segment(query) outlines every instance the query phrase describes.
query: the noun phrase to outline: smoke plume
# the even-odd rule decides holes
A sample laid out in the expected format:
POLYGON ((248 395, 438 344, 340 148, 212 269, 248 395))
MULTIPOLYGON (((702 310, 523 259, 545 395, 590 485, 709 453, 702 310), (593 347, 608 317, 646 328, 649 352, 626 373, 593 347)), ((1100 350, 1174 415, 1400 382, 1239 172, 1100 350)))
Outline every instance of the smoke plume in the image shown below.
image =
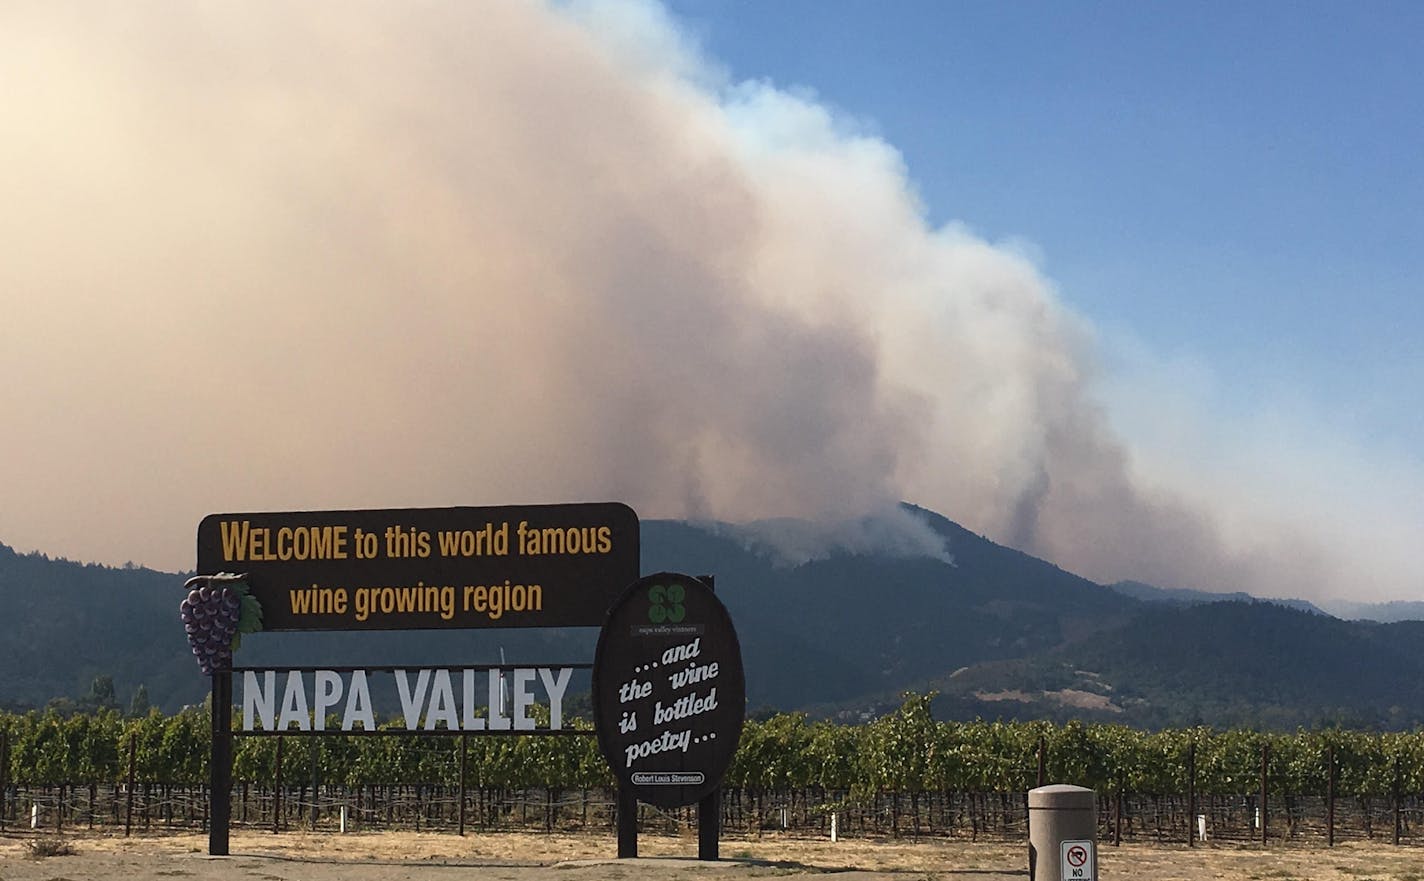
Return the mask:
POLYGON ((0 10, 0 99, 8 124, 0 145, 0 413, 0 538, 74 557, 188 568, 195 524, 210 511, 627 500, 644 516, 845 523, 908 499, 1090 577, 1275 593, 1341 592, 1343 562, 1292 526, 1258 520, 1228 542, 1209 507, 1142 477, 1096 396, 1095 337, 1027 257, 954 226, 931 228, 895 149, 804 94, 726 79, 652 4, 356 3, 15 5, 0 10))

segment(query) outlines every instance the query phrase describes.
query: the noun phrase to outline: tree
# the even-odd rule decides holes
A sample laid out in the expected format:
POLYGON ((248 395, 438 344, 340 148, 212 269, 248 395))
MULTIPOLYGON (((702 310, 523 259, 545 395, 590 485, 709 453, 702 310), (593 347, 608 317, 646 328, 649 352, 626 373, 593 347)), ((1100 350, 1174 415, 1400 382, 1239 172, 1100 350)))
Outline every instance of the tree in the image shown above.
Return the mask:
POLYGON ((128 711, 128 717, 135 718, 145 716, 148 714, 151 708, 151 704, 148 692, 144 684, 139 684, 132 695, 128 711))
POLYGON ((107 675, 95 676, 92 682, 89 691, 80 701, 80 705, 88 711, 105 710, 112 710, 116 711, 120 708, 115 695, 115 689, 112 677, 107 675))

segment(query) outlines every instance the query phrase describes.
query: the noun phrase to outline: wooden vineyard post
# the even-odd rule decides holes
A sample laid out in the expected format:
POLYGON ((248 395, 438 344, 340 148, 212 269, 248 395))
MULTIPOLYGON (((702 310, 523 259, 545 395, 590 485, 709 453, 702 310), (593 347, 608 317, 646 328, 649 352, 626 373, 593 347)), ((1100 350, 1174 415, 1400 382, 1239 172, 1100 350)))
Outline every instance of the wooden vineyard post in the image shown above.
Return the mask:
POLYGON ((315 738, 311 738, 310 756, 311 770, 311 789, 310 828, 315 831, 319 818, 319 787, 320 783, 319 768, 319 741, 315 738))
POLYGON ((1120 784, 1117 789, 1115 801, 1114 815, 1114 846, 1120 846, 1122 839, 1122 818, 1123 796, 1123 786, 1120 784))
POLYGON ((275 775, 273 798, 273 834, 280 833, 280 823, 282 804, 282 763, 284 738, 278 734, 275 759, 275 775))
POLYGON ((459 785, 458 831, 460 836, 465 836, 466 814, 467 770, 467 757, 468 735, 461 734, 459 745, 459 774, 458 779, 459 785))
POLYGON ((1037 744, 1037 781, 1036 786, 1039 787, 1046 785, 1046 738, 1040 734, 1037 744))
POLYGON ((1394 760, 1392 787, 1393 817, 1393 832, 1392 843, 1397 847, 1400 843, 1402 827, 1401 792, 1402 788, 1400 756, 1396 753, 1394 760))
POLYGON ((1327 847, 1333 847, 1335 838, 1335 807, 1336 785, 1336 768, 1334 747, 1332 743, 1328 748, 1327 753, 1327 847))
POLYGON ((1269 744, 1262 743, 1260 779, 1260 803, 1259 807, 1260 819, 1261 842, 1264 846, 1268 843, 1268 827, 1269 823, 1268 806, 1268 778, 1269 756, 1269 744))
POLYGON ((0 731, 0 832, 4 832, 6 820, 6 799, 8 788, 8 736, 6 732, 0 731))
POLYGON ((125 837, 130 837, 132 828, 133 804, 135 781, 136 733, 131 733, 129 739, 125 818, 125 837))
POLYGON ((1196 794, 1195 790, 1196 782, 1196 744, 1193 742, 1189 744, 1187 760, 1188 807, 1187 818, 1187 842, 1189 847, 1195 847, 1196 831, 1196 794))

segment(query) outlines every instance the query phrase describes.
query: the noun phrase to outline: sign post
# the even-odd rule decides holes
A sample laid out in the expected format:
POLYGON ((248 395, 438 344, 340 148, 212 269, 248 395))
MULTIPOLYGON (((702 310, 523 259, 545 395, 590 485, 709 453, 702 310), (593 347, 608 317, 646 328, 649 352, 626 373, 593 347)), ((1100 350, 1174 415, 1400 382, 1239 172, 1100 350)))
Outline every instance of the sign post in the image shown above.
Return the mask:
POLYGON ((739 643, 729 615, 706 581, 686 575, 659 572, 633 582, 609 611, 596 648, 593 672, 594 709, 599 746, 619 783, 619 857, 637 856, 636 828, 632 821, 638 800, 664 808, 699 804, 699 856, 715 860, 720 783, 735 753, 745 715, 745 683, 739 643))
MULTIPOLYGON (((714 861, 719 860, 722 804, 722 789, 720 785, 701 799, 698 804, 699 844, 699 860, 714 861)), ((711 575, 702 575, 699 579, 715 592, 715 577, 711 575)))
MULTIPOLYGON (((618 502, 560 505, 223 514, 206 516, 197 529, 197 570, 181 614, 200 667, 212 677, 209 853, 227 856, 231 815, 233 654, 242 632, 283 631, 596 626, 639 571, 639 523, 632 509, 618 502)), ((304 687, 299 711, 288 719, 285 693, 282 719, 262 733, 281 734, 292 724, 311 734, 323 734, 322 704, 345 685, 336 670, 311 670, 318 677, 313 699, 318 714, 308 718, 304 687)), ((436 715, 447 722, 439 733, 465 733, 474 723, 450 725, 455 704, 449 670, 425 670, 408 689, 431 688, 425 715, 428 734, 436 715)), ((494 681, 510 671, 517 695, 529 695, 536 672, 552 694, 568 684, 548 667, 486 667, 494 681)), ((576 733, 571 731, 538 732, 512 723, 520 711, 517 702, 509 729, 486 733, 576 733)), ((361 733, 378 734, 374 725, 362 720, 361 733)), ((269 717, 274 685, 265 686, 269 717)), ((296 678, 302 670, 288 669, 288 689, 296 678)), ((244 702, 252 673, 244 670, 244 702)))
POLYGON ((210 810, 209 851, 211 855, 228 855, 231 806, 231 786, 233 753, 232 722, 232 675, 230 671, 215 671, 212 676, 211 727, 211 752, 209 769, 211 802, 210 810))

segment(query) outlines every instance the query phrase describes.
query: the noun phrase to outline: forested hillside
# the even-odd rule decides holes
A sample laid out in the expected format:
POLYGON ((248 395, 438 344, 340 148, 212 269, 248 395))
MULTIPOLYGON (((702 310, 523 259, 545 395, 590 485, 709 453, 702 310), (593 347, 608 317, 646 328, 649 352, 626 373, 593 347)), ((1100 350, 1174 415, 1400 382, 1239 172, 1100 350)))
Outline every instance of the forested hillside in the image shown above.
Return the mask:
POLYGON ((126 704, 139 684, 145 684, 155 701, 170 709, 202 700, 206 685, 196 675, 181 626, 174 623, 184 577, 141 568, 113 568, 54 559, 40 554, 20 554, 0 544, 0 620, 4 620, 5 636, 0 641, 0 705, 16 708, 42 706, 54 698, 84 696, 97 676, 112 676, 119 702, 126 704))
MULTIPOLYGON (((1263 602, 1176 603, 1137 600, 981 537, 932 512, 912 509, 944 538, 947 555, 932 557, 834 551, 795 565, 762 550, 746 528, 653 520, 642 523, 642 570, 712 574, 738 628, 746 665, 748 697, 753 714, 798 709, 845 720, 868 718, 898 705, 904 689, 937 690, 936 712, 941 718, 1092 719, 1152 727, 1202 724, 1287 729, 1324 723, 1397 730, 1424 723, 1424 622, 1358 623, 1263 602)), ((20 554, 0 545, 0 612, 10 632, 0 651, 0 705, 19 709, 88 694, 96 677, 112 677, 114 698, 123 707, 142 684, 154 705, 170 711, 201 700, 207 687, 187 649, 177 614, 183 576, 136 568, 117 569, 20 554)), ((591 659, 596 629, 253 634, 244 640, 238 664, 425 665, 582 663, 591 659)))

